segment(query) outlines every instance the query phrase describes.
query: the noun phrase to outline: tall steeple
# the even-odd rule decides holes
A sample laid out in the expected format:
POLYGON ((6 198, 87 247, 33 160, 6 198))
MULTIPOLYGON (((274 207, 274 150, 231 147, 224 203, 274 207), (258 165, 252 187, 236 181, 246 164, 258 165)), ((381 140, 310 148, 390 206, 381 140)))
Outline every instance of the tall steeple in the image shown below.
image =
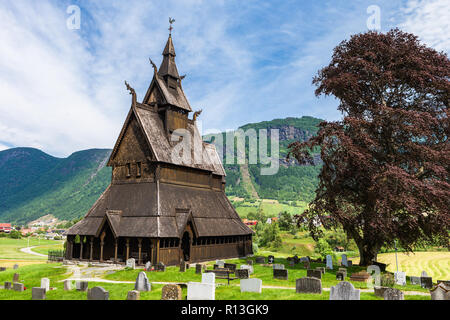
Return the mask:
POLYGON ((176 20, 169 18, 170 27, 169 28, 169 37, 167 41, 166 45, 162 54, 163 56, 163 60, 160 67, 158 73, 162 78, 163 76, 167 82, 167 76, 171 77, 178 81, 179 77, 178 71, 175 62, 175 55, 176 57, 174 46, 172 41, 171 32, 173 28, 172 23, 176 20))

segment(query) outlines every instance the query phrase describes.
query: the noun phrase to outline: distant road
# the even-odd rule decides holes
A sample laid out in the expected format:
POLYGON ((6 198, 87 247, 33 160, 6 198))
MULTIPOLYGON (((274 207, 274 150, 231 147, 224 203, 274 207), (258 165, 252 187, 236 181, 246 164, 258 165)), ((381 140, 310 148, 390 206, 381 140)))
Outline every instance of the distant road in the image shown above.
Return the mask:
POLYGON ((25 253, 34 255, 44 257, 48 257, 47 255, 38 253, 31 250, 34 248, 39 247, 37 246, 31 246, 33 247, 29 247, 21 248, 20 251, 25 253))

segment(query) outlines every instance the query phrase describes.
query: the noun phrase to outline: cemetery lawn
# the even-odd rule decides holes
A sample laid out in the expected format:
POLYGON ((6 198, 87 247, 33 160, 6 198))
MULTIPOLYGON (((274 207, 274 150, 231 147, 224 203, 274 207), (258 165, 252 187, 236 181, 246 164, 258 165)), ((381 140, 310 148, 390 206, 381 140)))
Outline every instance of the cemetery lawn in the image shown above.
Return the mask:
MULTIPOLYGON (((409 276, 420 276, 422 271, 426 271, 428 275, 432 277, 434 282, 437 280, 445 280, 450 279, 450 252, 446 251, 439 251, 437 252, 419 252, 411 253, 408 255, 404 253, 398 253, 398 265, 399 271, 404 271, 409 276)), ((377 255, 377 261, 388 264, 387 271, 394 272, 396 271, 396 266, 395 253, 385 253, 377 255)), ((352 258, 354 263, 359 263, 359 258, 352 258)))
MULTIPOLYGON (((31 300, 31 287, 40 287, 40 279, 44 277, 49 278, 51 288, 57 288, 47 292, 46 296, 46 300, 86 300, 87 296, 87 292, 81 292, 74 289, 70 291, 64 291, 64 286, 62 281, 70 276, 67 272, 67 268, 59 263, 48 263, 36 265, 21 266, 16 270, 10 269, 0 273, 0 283, 7 281, 11 281, 15 272, 19 273, 21 283, 22 281, 27 289, 23 292, 18 292, 11 290, 0 290, 0 300, 31 300)), ((262 294, 245 292, 241 294, 237 279, 233 285, 221 285, 216 288, 216 300, 329 300, 329 291, 323 291, 321 295, 315 294, 297 294, 294 289, 290 289, 262 288, 262 294)), ((179 274, 178 279, 185 281, 189 279, 193 281, 201 281, 201 276, 195 274, 195 268, 190 268, 184 273, 180 273, 176 267, 168 267, 166 272, 147 272, 150 282, 157 281, 155 274, 160 278, 164 278, 169 277, 168 282, 178 281, 172 277, 179 274)), ((126 300, 127 292, 134 289, 134 284, 94 282, 89 282, 89 289, 99 285, 109 292, 110 300, 126 300)), ((161 291, 164 284, 152 283, 152 292, 140 292, 141 300, 157 300, 161 299, 161 291)), ((361 292, 361 300, 382 300, 382 298, 376 297, 373 293, 365 292, 361 292)), ((132 281, 134 281, 137 275, 140 270, 125 270, 109 275, 109 277, 120 274, 134 275, 132 281)), ((405 300, 430 300, 430 296, 421 296, 405 295, 405 300)), ((187 291, 183 287, 183 299, 186 299, 187 291)), ((218 282, 223 282, 223 280, 218 280, 218 282)))
POLYGON ((63 250, 63 242, 61 242, 57 244, 42 245, 32 249, 31 251, 38 253, 47 255, 49 250, 63 250))
MULTIPOLYGON (((288 290, 295 288, 295 280, 306 276, 307 271, 302 265, 298 264, 291 268, 285 257, 276 257, 275 263, 285 264, 285 268, 289 270, 288 280, 273 279, 273 267, 253 263, 254 272, 250 278, 260 278, 263 282, 263 286, 284 287, 288 290)), ((185 283, 190 281, 201 282, 201 275, 195 273, 195 268, 186 269, 186 272, 179 272, 179 266, 166 267, 166 272, 146 272, 150 282, 181 282, 185 283)), ((120 281, 135 281, 139 272, 144 271, 141 269, 125 269, 110 274, 104 275, 104 279, 120 281)), ((335 266, 334 270, 328 270, 322 277, 322 288, 329 288, 341 282, 336 279, 336 272, 339 268, 335 266)), ((403 291, 415 291, 428 293, 429 291, 420 287, 419 285, 410 285, 409 278, 406 286, 393 286, 403 291)), ((350 274, 358 272, 366 269, 358 266, 347 268, 347 276, 346 281, 349 281, 350 274)), ((232 259, 224 261, 230 263, 236 263, 238 266, 246 263, 245 259, 232 259)), ((355 288, 367 289, 367 284, 363 282, 355 282, 351 281, 355 288)), ((311 268, 321 267, 325 267, 325 264, 317 263, 311 263, 311 268)), ((223 284, 227 284, 227 279, 216 279, 216 283, 223 284)), ((229 282, 231 286, 239 283, 238 279, 229 282)), ((212 269, 214 262, 208 262, 208 269, 212 269)), ((256 258, 249 258, 254 261, 256 258)))
MULTIPOLYGON (((18 239, 4 238, 0 238, 0 259, 25 260, 45 260, 48 258, 34 255, 22 252, 19 250, 22 248, 28 247, 28 239, 18 239)), ((36 246, 59 245, 62 249, 62 245, 61 241, 49 240, 39 240, 35 238, 30 238, 29 242, 29 246, 36 246)), ((2 266, 1 262, 0 266, 2 266)))

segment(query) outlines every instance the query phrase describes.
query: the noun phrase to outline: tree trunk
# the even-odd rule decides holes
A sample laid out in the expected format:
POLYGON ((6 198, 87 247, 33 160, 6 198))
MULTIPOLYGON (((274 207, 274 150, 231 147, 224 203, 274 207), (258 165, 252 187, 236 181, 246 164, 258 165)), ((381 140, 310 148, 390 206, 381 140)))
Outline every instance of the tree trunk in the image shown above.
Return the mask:
POLYGON ((358 246, 360 257, 360 261, 359 266, 367 266, 372 264, 372 261, 376 261, 379 248, 378 246, 374 246, 373 244, 360 244, 362 245, 357 244, 358 246))

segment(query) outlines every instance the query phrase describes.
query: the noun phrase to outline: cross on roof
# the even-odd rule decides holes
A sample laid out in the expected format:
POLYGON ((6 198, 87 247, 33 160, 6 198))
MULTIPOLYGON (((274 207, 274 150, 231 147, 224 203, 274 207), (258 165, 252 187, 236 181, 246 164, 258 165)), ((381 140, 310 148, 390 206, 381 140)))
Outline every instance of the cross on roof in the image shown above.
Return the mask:
POLYGON ((175 19, 172 19, 170 16, 169 18, 169 22, 170 26, 168 30, 169 30, 169 34, 171 34, 172 28, 173 30, 172 23, 175 22, 175 19))

